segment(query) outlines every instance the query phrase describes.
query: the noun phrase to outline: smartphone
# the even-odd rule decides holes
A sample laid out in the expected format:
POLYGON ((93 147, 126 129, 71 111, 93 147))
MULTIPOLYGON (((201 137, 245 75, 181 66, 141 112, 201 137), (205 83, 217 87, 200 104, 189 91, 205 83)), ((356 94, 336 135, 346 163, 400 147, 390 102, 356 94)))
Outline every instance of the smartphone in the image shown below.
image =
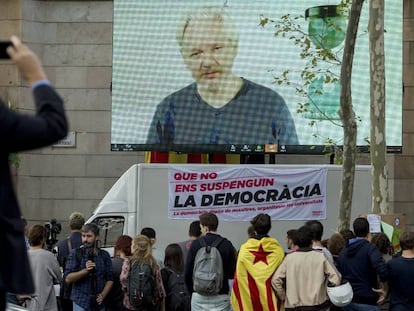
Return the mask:
POLYGON ((7 48, 8 47, 12 45, 12 42, 10 41, 0 41, 0 59, 10 59, 10 57, 7 52, 6 50, 7 48))

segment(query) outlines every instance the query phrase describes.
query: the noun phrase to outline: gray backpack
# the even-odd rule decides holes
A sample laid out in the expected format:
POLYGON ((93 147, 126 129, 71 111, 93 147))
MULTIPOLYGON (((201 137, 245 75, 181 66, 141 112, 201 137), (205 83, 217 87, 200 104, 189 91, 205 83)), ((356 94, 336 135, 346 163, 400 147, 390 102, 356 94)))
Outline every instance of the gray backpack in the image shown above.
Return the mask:
POLYGON ((223 265, 221 255, 217 247, 224 240, 222 237, 218 237, 211 246, 207 245, 203 237, 199 239, 201 246, 201 248, 197 251, 194 264, 193 275, 193 288, 195 292, 204 295, 217 295, 222 288, 223 280, 223 265))

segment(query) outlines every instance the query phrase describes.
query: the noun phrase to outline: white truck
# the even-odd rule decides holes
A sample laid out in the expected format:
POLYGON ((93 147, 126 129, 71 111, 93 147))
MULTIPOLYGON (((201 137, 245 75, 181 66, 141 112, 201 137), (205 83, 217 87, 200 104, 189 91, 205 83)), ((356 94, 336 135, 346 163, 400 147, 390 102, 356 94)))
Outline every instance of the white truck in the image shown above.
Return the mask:
MULTIPOLYGON (((126 234, 132 237, 136 236, 143 227, 153 227, 157 234, 157 242, 156 247, 162 252, 168 244, 185 240, 188 236, 188 229, 191 219, 169 219, 168 204, 169 189, 168 172, 171 167, 184 167, 201 170, 207 166, 216 168, 217 170, 240 166, 244 168, 250 165, 240 165, 166 164, 136 164, 129 168, 119 179, 108 192, 102 200, 87 222, 97 223, 101 229, 101 247, 111 250, 118 236, 126 234)), ((336 231, 338 216, 338 205, 342 175, 342 167, 335 165, 326 165, 327 170, 326 191, 326 219, 321 220, 324 226, 324 237, 327 238, 336 231)), ((371 179, 370 166, 356 166, 352 213, 351 220, 361 214, 371 213, 371 179)), ((248 221, 221 221, 219 215, 219 223, 218 232, 230 240, 237 250, 247 238, 247 229, 250 225, 248 221)), ((277 238, 283 247, 285 247, 286 230, 298 228, 304 224, 304 220, 297 221, 273 220, 270 235, 277 238)), ((255 165, 254 167, 278 170, 291 169, 300 169, 320 167, 322 165, 255 165)), ((199 218, 195 214, 193 220, 199 218)))

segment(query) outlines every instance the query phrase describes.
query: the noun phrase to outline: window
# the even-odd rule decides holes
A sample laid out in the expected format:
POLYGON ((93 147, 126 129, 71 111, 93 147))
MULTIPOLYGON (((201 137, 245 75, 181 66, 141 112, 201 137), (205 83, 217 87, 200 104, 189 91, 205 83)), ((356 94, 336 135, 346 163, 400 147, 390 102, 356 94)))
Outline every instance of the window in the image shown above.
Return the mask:
POLYGON ((98 217, 91 222, 94 223, 100 228, 100 239, 101 243, 100 248, 107 248, 114 247, 115 241, 116 243, 117 238, 123 234, 124 223, 125 221, 123 217, 117 216, 108 216, 104 217, 98 217))

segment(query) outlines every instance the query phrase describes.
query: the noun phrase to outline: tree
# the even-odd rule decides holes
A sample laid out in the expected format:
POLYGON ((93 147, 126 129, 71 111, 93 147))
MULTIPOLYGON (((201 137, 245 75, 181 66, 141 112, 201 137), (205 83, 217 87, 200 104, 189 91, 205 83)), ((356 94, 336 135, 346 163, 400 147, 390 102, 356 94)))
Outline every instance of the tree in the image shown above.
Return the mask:
MULTIPOLYGON (((335 39, 336 34, 343 32, 345 27, 340 22, 337 26, 334 21, 329 18, 324 19, 323 37, 317 35, 304 32, 296 22, 299 17, 293 17, 284 14, 278 22, 263 17, 260 25, 264 26, 271 21, 275 24, 276 36, 280 35, 284 37, 288 34, 293 43, 301 48, 301 58, 308 60, 301 74, 304 84, 296 86, 296 92, 306 98, 306 103, 299 103, 298 113, 308 113, 313 105, 320 114, 323 114, 316 103, 312 100, 313 95, 318 95, 321 91, 312 92, 309 87, 317 77, 322 77, 324 84, 334 84, 340 82, 340 104, 339 113, 341 122, 340 124, 325 114, 324 119, 330 121, 336 125, 343 126, 343 145, 341 157, 343 167, 342 186, 338 203, 339 207, 338 229, 349 228, 352 204, 353 190, 357 149, 357 120, 352 106, 351 85, 352 66, 360 16, 364 0, 344 0, 336 7, 341 11, 350 9, 343 48, 341 60, 338 52, 333 52, 330 45, 330 39, 335 39), (340 66, 340 73, 339 77, 332 69, 336 66, 340 66), (312 47, 311 42, 313 42, 316 48, 312 47), (335 34, 330 38, 330 33, 335 34)), ((280 77, 276 77, 276 83, 289 85, 291 82, 288 76, 290 70, 285 70, 280 77)), ((336 143, 328 138, 324 142, 334 147, 332 151, 337 152, 336 143)), ((316 123, 311 121, 311 125, 316 123)))
POLYGON ((384 0, 370 0, 369 19, 370 65, 370 118, 371 122, 370 135, 370 148, 371 164, 372 186, 372 213, 379 213, 388 214, 389 210, 388 199, 388 171, 386 157, 385 115, 385 62, 384 39, 384 0))
MULTIPOLYGON (((353 0, 342 0, 338 5, 328 5, 311 7, 306 10, 305 16, 286 14, 275 20, 262 16, 260 23, 263 27, 269 24, 273 24, 275 31, 275 37, 287 38, 300 49, 299 55, 304 64, 300 71, 300 77, 291 78, 291 74, 297 75, 297 71, 287 68, 281 74, 274 77, 275 83, 289 87, 298 95, 303 97, 303 101, 298 102, 297 113, 302 115, 302 117, 309 120, 309 125, 315 130, 311 135, 325 145, 324 152, 328 155, 334 155, 334 163, 342 164, 343 138, 337 136, 331 137, 329 132, 319 132, 319 123, 323 122, 321 129, 325 128, 327 121, 334 126, 344 127, 338 114, 340 91, 340 72, 344 50, 344 45, 350 9, 353 0), (308 30, 303 27, 302 22, 304 18, 309 21, 308 30)), ((356 116, 357 123, 361 121, 360 117, 356 116)))
POLYGON ((343 127, 344 138, 343 149, 343 167, 341 191, 339 201, 338 230, 350 228, 353 191, 355 172, 355 168, 357 149, 356 141, 357 135, 357 125, 354 110, 353 112, 351 89, 351 80, 353 59, 360 17, 364 0, 354 0, 352 2, 346 35, 343 57, 341 67, 341 77, 340 81, 341 85, 340 94, 340 115, 343 127))
MULTIPOLYGON (((322 116, 323 113, 312 99, 313 95, 319 95, 320 91, 312 92, 309 87, 317 76, 322 76, 324 84, 340 82, 340 124, 325 114, 324 119, 343 127, 343 150, 337 149, 336 142, 328 137, 325 141, 328 147, 334 147, 326 150, 340 155, 343 167, 342 187, 339 201, 338 230, 350 227, 353 190, 357 149, 357 118, 353 109, 351 91, 351 78, 354 52, 358 32, 359 22, 364 0, 342 0, 338 7, 350 9, 347 29, 342 52, 342 60, 326 45, 323 37, 311 37, 315 34, 306 33, 295 21, 302 17, 293 17, 288 14, 283 16, 277 21, 262 17, 261 24, 263 26, 271 22, 276 28, 275 36, 289 37, 291 41, 301 49, 301 58, 308 60, 301 73, 302 85, 295 85, 296 92, 306 98, 305 103, 299 103, 298 113, 309 113, 312 105, 322 116), (339 77, 330 66, 340 66, 341 70, 339 77), (328 64, 328 67, 320 67, 322 63, 328 64), (316 45, 316 49, 312 48, 311 41, 316 45)), ((371 90, 370 119, 370 148, 372 183, 372 212, 377 213, 389 213, 387 184, 388 172, 386 158, 385 119, 385 73, 384 40, 384 0, 370 0, 368 33, 370 46, 370 86, 371 90)), ((291 85, 293 81, 289 79, 289 70, 285 70, 280 76, 275 77, 275 83, 291 85)), ((328 19, 324 21, 327 29, 333 28, 334 32, 342 32, 341 28, 328 19)), ((313 121, 309 124, 314 125, 317 121, 313 121)))

